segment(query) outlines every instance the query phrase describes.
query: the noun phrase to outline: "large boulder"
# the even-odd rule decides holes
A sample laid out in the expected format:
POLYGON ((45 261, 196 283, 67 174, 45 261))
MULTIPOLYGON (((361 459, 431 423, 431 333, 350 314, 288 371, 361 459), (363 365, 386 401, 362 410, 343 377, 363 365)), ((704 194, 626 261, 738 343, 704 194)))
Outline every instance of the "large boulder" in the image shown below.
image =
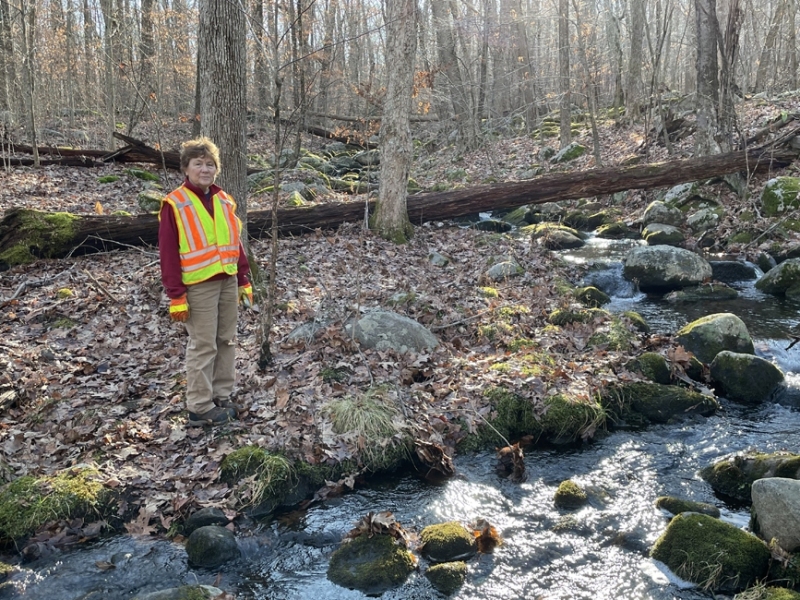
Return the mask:
POLYGON ((741 281, 753 280, 758 278, 756 267, 752 264, 736 260, 719 260, 715 261, 709 261, 711 266, 714 280, 726 283, 731 283, 741 281))
POLYGON ((769 217, 773 217, 794 209, 800 207, 800 201, 797 196, 800 191, 800 178, 788 176, 783 176, 771 179, 766 183, 762 191, 761 198, 761 202, 764 214, 769 217))
POLYGON ((678 246, 685 241, 685 237, 681 230, 674 226, 661 223, 650 223, 642 232, 642 238, 651 246, 663 245, 678 246))
POLYGON ((688 324, 677 332, 676 339, 685 349, 691 352, 703 363, 711 363, 718 353, 724 350, 740 353, 755 354, 755 349, 752 339, 743 321, 737 316, 731 313, 717 313, 696 320, 688 324))
POLYGON ((189 563, 197 567, 214 568, 240 556, 240 551, 233 533, 224 527, 213 525, 200 527, 192 532, 187 541, 186 548, 189 563))
POLYGON ((651 549, 651 557, 662 562, 678 576, 713 591, 733 592, 747 587, 767 574, 770 560, 770 551, 760 539, 728 523, 704 514, 690 512, 676 515, 651 549))
POLYGON ((420 550, 425 557, 432 562, 450 562, 468 559, 475 555, 477 551, 477 543, 474 535, 458 522, 446 522, 425 527, 420 534, 420 550))
POLYGON ((749 452, 744 454, 731 456, 721 460, 700 470, 700 476, 718 493, 742 502, 751 502, 751 485, 757 480, 770 477, 779 477, 800 480, 800 455, 784 452, 780 452, 769 454, 754 452, 749 452))
POLYGON ((779 368, 769 361, 755 355, 725 351, 721 351, 715 357, 710 366, 711 379, 718 384, 720 394, 731 400, 749 404, 758 404, 770 398, 785 383, 785 377, 779 368))
POLYGON ((676 227, 682 225, 684 220, 684 215, 680 209, 669 205, 662 201, 654 201, 646 208, 642 220, 643 224, 648 225, 655 223, 674 226, 676 227))
POLYGON ((760 479, 754 482, 751 489, 753 521, 754 525, 753 530, 767 541, 775 539, 779 546, 789 552, 797 552, 800 548, 800 481, 793 479, 775 477, 760 479))
POLYGON ((800 258, 793 258, 785 261, 770 270, 755 283, 756 288, 765 293, 777 296, 782 296, 795 297, 800 296, 800 258))
POLYGON ((327 573, 328 579, 334 583, 346 588, 358 590, 369 596, 378 596, 385 592, 402 584, 414 569, 415 565, 413 556, 404 546, 397 544, 391 535, 361 535, 352 540, 341 545, 331 556, 327 573))
POLYGON ((691 251, 666 245, 651 246, 634 248, 625 256, 623 274, 627 280, 637 280, 641 290, 666 291, 696 285, 711 277, 712 271, 710 264, 703 258, 691 251))
POLYGON ((357 320, 354 324, 347 327, 354 327, 355 335, 360 344, 367 348, 375 348, 379 350, 393 349, 401 354, 410 351, 419 352, 436 347, 438 343, 437 337, 419 323, 405 316, 389 311, 379 310, 367 313, 357 320))

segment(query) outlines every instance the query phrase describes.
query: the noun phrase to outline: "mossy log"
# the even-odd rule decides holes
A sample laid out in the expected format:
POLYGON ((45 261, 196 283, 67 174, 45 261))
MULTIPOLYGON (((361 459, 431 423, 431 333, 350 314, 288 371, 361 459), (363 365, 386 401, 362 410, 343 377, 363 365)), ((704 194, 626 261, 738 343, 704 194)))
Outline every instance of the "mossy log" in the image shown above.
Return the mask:
MULTIPOLYGON (((638 166, 601 168, 578 172, 546 174, 527 181, 486 185, 443 192, 416 194, 407 199, 407 208, 410 221, 415 224, 474 214, 487 210, 509 209, 525 205, 614 193, 625 190, 664 187, 741 171, 780 167, 788 164, 798 155, 794 150, 761 148, 706 157, 670 161, 638 166)), ((0 269, 24 262, 20 257, 51 258, 102 251, 121 246, 155 245, 157 241, 157 217, 151 214, 133 216, 69 215, 69 229, 61 227, 56 235, 48 230, 46 213, 22 209, 10 209, 0 221, 0 269)), ((364 218, 364 202, 346 202, 279 208, 277 215, 279 234, 300 234, 319 229, 334 228, 346 222, 357 222, 364 218)), ((248 234, 254 238, 267 237, 271 231, 271 210, 248 212, 248 234)), ((375 212, 375 200, 369 200, 369 213, 375 212)))

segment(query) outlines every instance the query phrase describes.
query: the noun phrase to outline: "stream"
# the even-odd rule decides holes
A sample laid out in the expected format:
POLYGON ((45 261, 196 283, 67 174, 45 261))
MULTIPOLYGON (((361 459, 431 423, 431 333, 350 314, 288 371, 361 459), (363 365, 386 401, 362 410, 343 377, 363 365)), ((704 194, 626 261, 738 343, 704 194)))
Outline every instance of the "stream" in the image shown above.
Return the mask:
MULTIPOLYGON (((182 584, 211 583, 243 600, 343 600, 367 598, 364 594, 339 587, 326 579, 329 556, 356 521, 369 512, 391 511, 404 528, 419 531, 426 525, 454 519, 468 523, 480 517, 495 525, 504 541, 492 554, 480 555, 468 563, 467 583, 450 598, 465 600, 655 600, 720 598, 675 578, 648 557, 648 552, 668 523, 668 516, 654 506, 657 496, 670 495, 717 505, 724 520, 746 528, 749 518, 748 507, 724 503, 696 474, 699 469, 731 453, 753 448, 768 452, 800 449, 799 410, 783 403, 769 403, 754 409, 722 400, 722 411, 708 418, 694 417, 679 424, 657 425, 640 432, 616 431, 601 435, 591 443, 567 449, 537 449, 526 452, 527 482, 518 485, 496 476, 494 452, 455 457, 457 477, 437 486, 410 475, 385 477, 347 495, 280 516, 238 537, 243 557, 216 570, 190 569, 182 546, 168 541, 143 540, 121 535, 25 564, 0 591, 0 597, 39 600, 120 600, 182 584), (576 512, 555 509, 552 499, 559 482, 571 478, 588 490, 591 503, 576 512), (102 571, 96 563, 113 563, 115 568, 102 571)), ((789 398, 800 395, 800 344, 787 351, 790 332, 800 318, 800 305, 759 293, 750 281, 737 282, 740 299, 701 306, 674 304, 640 293, 622 279, 619 258, 632 243, 593 240, 588 249, 564 255, 565 260, 591 261, 600 268, 591 274, 592 282, 612 292, 611 312, 635 310, 644 316, 655 332, 671 333, 695 318, 716 312, 733 312, 743 319, 755 341, 757 354, 775 362, 787 374, 789 398)), ((382 595, 385 600, 442 599, 419 570, 402 587, 382 595)))

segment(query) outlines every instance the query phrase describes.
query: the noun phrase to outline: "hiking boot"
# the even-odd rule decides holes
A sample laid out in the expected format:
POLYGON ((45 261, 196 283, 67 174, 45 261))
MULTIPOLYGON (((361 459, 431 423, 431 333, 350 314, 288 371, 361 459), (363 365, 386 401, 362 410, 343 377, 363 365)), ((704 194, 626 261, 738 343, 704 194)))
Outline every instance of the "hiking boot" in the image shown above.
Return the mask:
POLYGON ((204 413, 198 414, 193 412, 189 412, 187 426, 193 426, 216 425, 227 423, 236 419, 237 413, 234 408, 215 407, 204 413))

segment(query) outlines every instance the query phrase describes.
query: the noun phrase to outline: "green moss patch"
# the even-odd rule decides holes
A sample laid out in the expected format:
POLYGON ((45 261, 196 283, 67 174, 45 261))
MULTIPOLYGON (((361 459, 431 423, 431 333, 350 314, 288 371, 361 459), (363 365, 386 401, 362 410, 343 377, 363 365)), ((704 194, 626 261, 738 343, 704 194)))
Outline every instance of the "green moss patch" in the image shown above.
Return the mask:
POLYGON ((453 521, 425 527, 420 534, 420 549, 423 555, 431 561, 443 563, 469 558, 477 554, 477 543, 474 535, 458 522, 453 521))
POLYGON ((666 530, 656 542, 651 552, 651 556, 667 565, 679 577, 696 583, 707 590, 733 591, 745 588, 766 575, 771 553, 762 541, 730 524, 706 515, 695 513, 682 513, 673 518, 666 530))
POLYGON ((467 570, 467 566, 465 562, 461 561, 455 561, 433 565, 425 571, 425 575, 435 589, 447 596, 451 595, 462 586, 466 578, 467 570))
POLYGON ((7 212, 0 223, 0 238, 6 239, 7 250, 0 254, 0 265, 13 266, 30 263, 39 258, 53 258, 65 255, 72 248, 68 244, 74 240, 79 217, 69 213, 60 212, 52 213, 26 209, 13 209, 7 212))
POLYGON ((87 469, 72 469, 57 475, 37 478, 32 476, 21 477, 4 486, 0 492, 0 545, 10 545, 31 535, 48 522, 62 519, 83 518, 89 521, 103 518, 109 511, 113 502, 112 492, 101 484, 98 470, 87 469))
POLYGON ((387 535, 361 535, 351 541, 345 543, 332 554, 327 573, 328 578, 336 584, 346 588, 359 590, 370 596, 378 596, 387 591, 402 584, 413 570, 415 565, 414 558, 406 548, 396 544, 393 538, 387 535))
POLYGON ((588 495, 578 484, 571 480, 561 482, 554 495, 554 503, 556 507, 567 509, 576 509, 585 505, 588 501, 588 495))
POLYGON ((655 503, 656 507, 667 511, 673 515, 677 515, 686 512, 694 512, 708 515, 715 518, 719 518, 720 514, 720 510, 716 507, 707 503, 692 501, 671 496, 660 496, 655 503))

